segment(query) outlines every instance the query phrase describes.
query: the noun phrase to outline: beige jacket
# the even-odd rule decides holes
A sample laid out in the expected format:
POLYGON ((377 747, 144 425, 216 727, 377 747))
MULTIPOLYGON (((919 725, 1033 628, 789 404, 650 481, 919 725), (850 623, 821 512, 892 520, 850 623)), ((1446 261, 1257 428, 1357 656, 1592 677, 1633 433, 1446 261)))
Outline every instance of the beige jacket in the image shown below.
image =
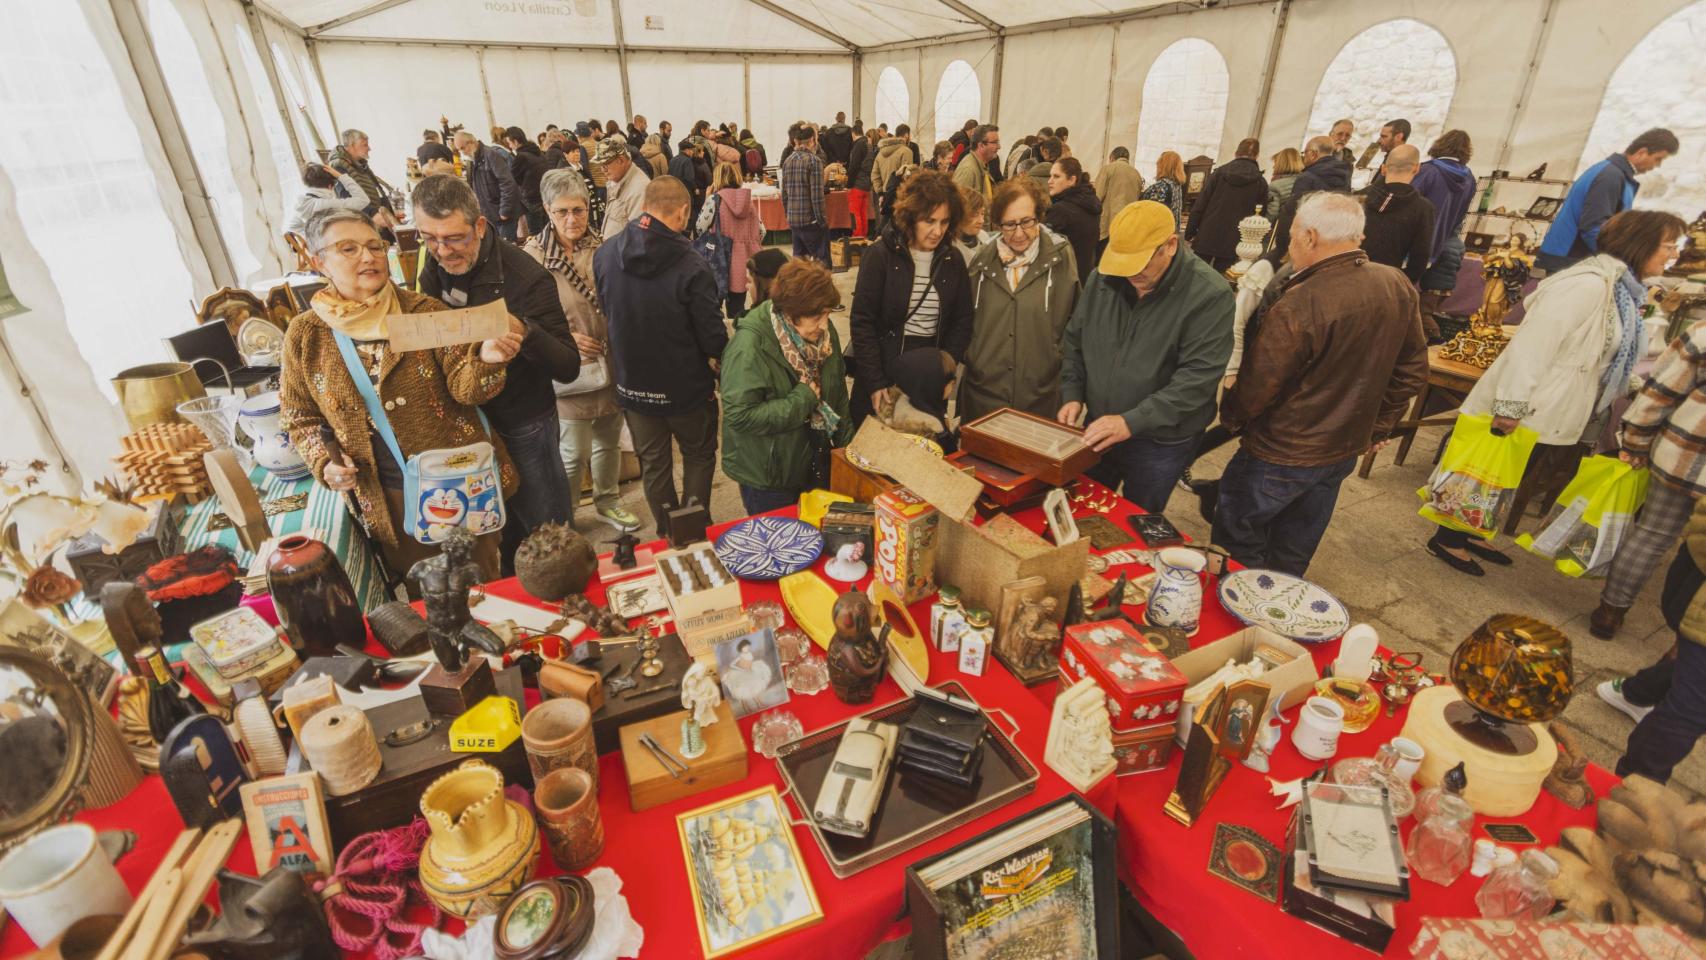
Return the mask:
POLYGON ((1107 239, 1112 219, 1122 208, 1139 199, 1145 187, 1145 178, 1127 160, 1115 160, 1103 165, 1094 182, 1095 191, 1102 204, 1100 235, 1101 239, 1107 239))
MULTIPOLYGON (((553 229, 548 224, 546 229, 528 240, 523 249, 552 274, 568 325, 573 334, 591 337, 603 343, 608 351, 608 320, 593 300, 597 297, 593 269, 593 257, 602 241, 589 233, 572 254, 565 257, 553 229), (571 279, 570 268, 580 278, 580 284, 571 279)), ((559 419, 567 420, 591 420, 617 412, 614 379, 610 378, 606 387, 590 392, 558 397, 556 402, 559 419)), ((588 370, 591 360, 583 355, 582 374, 588 370)), ((605 355, 605 370, 610 371, 608 354, 605 355)))

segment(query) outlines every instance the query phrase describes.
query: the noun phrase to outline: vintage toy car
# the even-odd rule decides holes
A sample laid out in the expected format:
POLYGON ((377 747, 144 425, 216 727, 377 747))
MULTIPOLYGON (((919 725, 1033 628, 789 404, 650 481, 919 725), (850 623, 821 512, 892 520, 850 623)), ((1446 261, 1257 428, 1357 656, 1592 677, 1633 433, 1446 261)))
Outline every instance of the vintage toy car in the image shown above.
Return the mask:
POLYGON ((867 835, 873 822, 885 788, 898 736, 898 728, 893 724, 857 719, 849 723, 820 790, 812 815, 823 830, 861 838, 867 835))

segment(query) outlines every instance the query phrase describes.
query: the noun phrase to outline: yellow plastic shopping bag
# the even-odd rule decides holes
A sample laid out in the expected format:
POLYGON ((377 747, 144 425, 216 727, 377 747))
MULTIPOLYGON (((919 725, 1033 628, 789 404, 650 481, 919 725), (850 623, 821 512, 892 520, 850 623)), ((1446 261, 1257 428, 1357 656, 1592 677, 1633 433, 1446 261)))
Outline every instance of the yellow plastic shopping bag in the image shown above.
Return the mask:
POLYGON ((1491 539, 1508 513, 1539 434, 1523 426, 1502 437, 1491 432, 1492 416, 1459 415, 1441 461, 1417 495, 1424 501, 1419 514, 1443 526, 1491 539))
POLYGON ((1650 475, 1645 468, 1637 469, 1611 456, 1584 457, 1576 475, 1559 495, 1538 535, 1523 534, 1516 542, 1527 550, 1553 559, 1556 570, 1573 577, 1603 577, 1645 498, 1650 475))

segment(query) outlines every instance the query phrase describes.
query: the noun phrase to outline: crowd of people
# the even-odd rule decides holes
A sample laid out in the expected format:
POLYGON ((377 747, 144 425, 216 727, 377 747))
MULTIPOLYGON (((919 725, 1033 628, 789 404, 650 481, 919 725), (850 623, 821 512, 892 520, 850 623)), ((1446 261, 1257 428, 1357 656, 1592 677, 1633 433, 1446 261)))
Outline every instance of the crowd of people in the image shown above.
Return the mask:
MULTIPOLYGON (((1383 124, 1373 176, 1353 191, 1352 121, 1267 156, 1251 137, 1192 189, 1177 151, 1160 152, 1147 179, 1121 146, 1091 175, 1060 126, 1004 144, 1000 126, 971 120, 926 155, 907 125, 866 127, 839 114, 833 124, 793 123, 776 166, 749 130, 701 121, 674 144, 671 124, 581 122, 528 137, 519 127, 493 128, 490 142, 445 122, 424 132, 407 214, 369 165, 367 136, 349 129, 328 164, 307 167, 292 220, 329 284, 289 330, 282 405, 291 439, 326 485, 353 492, 391 566, 403 570, 424 548, 399 526, 404 462, 422 453, 488 439, 498 449, 509 517, 503 533, 481 537, 480 557, 494 575, 537 525, 572 520, 585 470, 597 519, 627 533, 643 524, 617 497, 623 427, 631 437, 653 526, 693 502, 708 508, 718 455, 749 513, 775 509, 828 482, 828 457, 869 416, 954 449, 956 426, 1008 406, 1076 426, 1101 457, 1091 476, 1158 514, 1179 486, 1196 493, 1217 544, 1242 564, 1304 575, 1331 520, 1341 485, 1362 455, 1386 442, 1428 376, 1428 344, 1443 341, 1439 312, 1463 265, 1463 224, 1478 191, 1469 134, 1448 129, 1419 151, 1406 119, 1383 124), (401 356, 386 350, 386 316, 504 301, 511 330, 486 342, 401 356), (845 344, 828 317, 843 307, 829 262, 829 191, 846 187, 853 238, 866 240, 853 288, 845 344), (387 275, 386 234, 406 219, 423 244, 422 269, 399 284, 387 275), (768 247, 753 191, 761 183, 782 202, 793 255, 768 247), (1258 213, 1273 224, 1264 253, 1229 280, 1243 221, 1258 213), (377 391, 396 443, 390 446, 356 399, 355 375, 377 391), (1195 477, 1192 464, 1234 439, 1239 447, 1216 480, 1195 477)), ((1599 448, 1652 471, 1649 502, 1614 560, 1592 630, 1608 639, 1689 520, 1703 530, 1706 332, 1685 334, 1639 379, 1645 286, 1675 255, 1685 224, 1671 213, 1632 209, 1639 179, 1680 147, 1663 129, 1650 131, 1577 178, 1539 249, 1540 280, 1513 339, 1462 405, 1503 433, 1527 426, 1540 438, 1529 468, 1534 484, 1599 448)), ((1619 771, 1665 777, 1706 725, 1706 695, 1706 651, 1689 651, 1601 694, 1643 722, 1619 771)), ((1482 540, 1442 527, 1426 549, 1465 576, 1511 559, 1482 540)), ((1674 606, 1680 619, 1703 577, 1685 548, 1669 576, 1691 586, 1674 606)))

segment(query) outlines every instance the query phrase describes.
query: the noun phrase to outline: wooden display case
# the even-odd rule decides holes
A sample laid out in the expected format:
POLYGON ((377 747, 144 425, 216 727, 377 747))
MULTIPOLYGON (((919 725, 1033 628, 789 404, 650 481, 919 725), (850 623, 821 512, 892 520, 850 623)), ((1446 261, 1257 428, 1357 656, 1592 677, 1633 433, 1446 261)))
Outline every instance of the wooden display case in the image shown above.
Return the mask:
POLYGON ((1012 408, 1004 408, 961 427, 960 443, 962 450, 972 455, 1030 475, 1053 486, 1062 486, 1076 479, 1099 461, 1100 456, 1082 441, 1083 431, 1012 408))

